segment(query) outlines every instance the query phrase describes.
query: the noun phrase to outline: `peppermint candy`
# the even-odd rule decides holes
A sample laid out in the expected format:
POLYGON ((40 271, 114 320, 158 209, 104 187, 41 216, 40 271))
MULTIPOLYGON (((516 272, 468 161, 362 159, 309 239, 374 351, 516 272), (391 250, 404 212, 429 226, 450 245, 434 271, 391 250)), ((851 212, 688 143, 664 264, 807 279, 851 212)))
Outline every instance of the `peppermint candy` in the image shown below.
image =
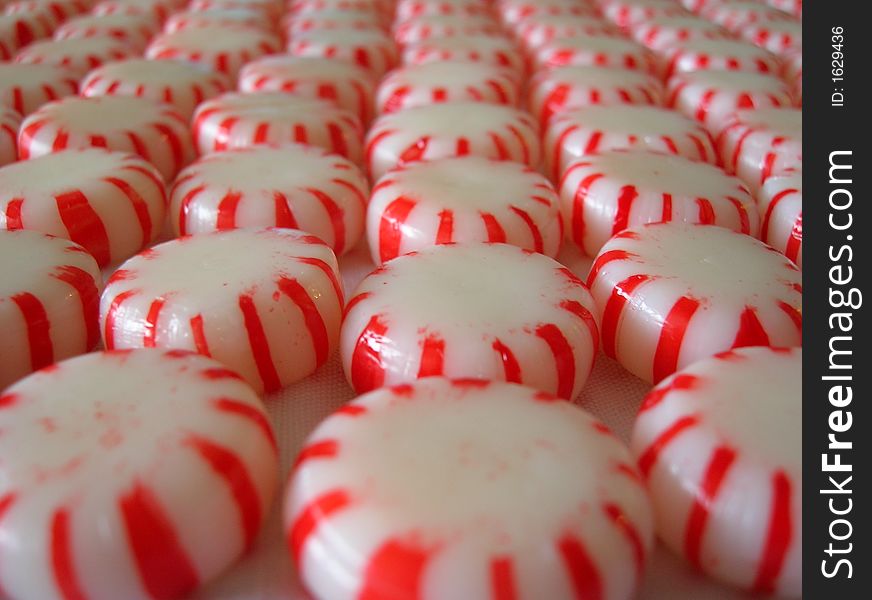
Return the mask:
POLYGON ((668 76, 679 73, 701 70, 717 70, 744 71, 765 74, 778 75, 782 65, 777 57, 768 51, 746 42, 726 39, 697 39, 678 43, 665 49, 663 53, 668 63, 667 72, 668 76))
POLYGON ((567 38, 559 38, 541 45, 533 51, 533 62, 540 68, 549 68, 572 65, 636 70, 657 76, 661 69, 655 54, 643 46, 631 40, 615 36, 599 35, 577 35, 567 38))
POLYGON ((710 21, 691 15, 681 16, 657 17, 636 23, 629 28, 630 34, 636 41, 657 52, 661 52, 674 45, 700 39, 731 39, 732 35, 722 27, 710 21))
POLYGON ((764 183, 757 196, 761 217, 761 227, 760 238, 768 244, 784 253, 792 261, 802 268, 802 171, 796 173, 774 176, 767 179, 764 183))
POLYGON ((116 14, 114 15, 89 15, 77 17, 64 23, 55 31, 54 38, 58 40, 84 38, 101 38, 106 37, 115 39, 139 51, 144 50, 149 40, 158 32, 158 26, 155 19, 151 15, 141 14, 116 14))
POLYGON ((719 135, 719 149, 722 161, 730 171, 735 173, 749 184, 753 189, 757 189, 772 175, 802 169, 802 113, 800 109, 787 108, 739 110, 719 135))
POLYGON ((131 57, 135 54, 134 49, 124 42, 107 36, 105 37, 89 37, 58 40, 46 40, 35 42, 27 46, 15 55, 15 62, 25 64, 45 64, 63 67, 69 70, 75 77, 80 77, 89 71, 107 62, 124 59, 131 57))
POLYGON ((287 52, 294 56, 330 58, 351 62, 371 73, 375 78, 380 78, 399 63, 398 51, 394 42, 387 34, 376 30, 312 30, 299 33, 288 42, 287 52))
POLYGON ((416 44, 410 44, 403 49, 402 60, 403 64, 422 64, 431 62, 454 61, 481 62, 507 68, 519 74, 526 72, 526 66, 523 56, 513 41, 505 36, 484 36, 480 35, 449 38, 435 38, 426 40, 416 44))

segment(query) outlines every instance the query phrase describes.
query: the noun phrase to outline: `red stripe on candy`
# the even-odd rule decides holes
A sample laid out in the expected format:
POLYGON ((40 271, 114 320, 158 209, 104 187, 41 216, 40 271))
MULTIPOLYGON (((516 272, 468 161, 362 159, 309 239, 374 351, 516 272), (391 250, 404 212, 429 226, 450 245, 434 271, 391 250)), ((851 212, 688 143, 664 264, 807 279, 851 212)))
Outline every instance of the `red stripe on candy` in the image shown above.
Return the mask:
POLYGON ((630 213, 634 200, 640 195, 634 185, 627 185, 622 187, 617 201, 617 207, 612 229, 612 236, 628 228, 630 213))
POLYGON ((307 541, 317 527, 319 523, 327 519, 332 515, 348 507, 351 503, 351 498, 344 490, 336 490, 323 494, 303 508, 294 521, 288 533, 288 544, 299 573, 303 549, 307 541))
POLYGON ((273 361, 265 332, 252 297, 248 295, 240 295, 238 301, 240 309, 243 315, 244 323, 255 363, 266 392, 277 390, 281 387, 280 380, 273 361))
POLYGON ((302 449, 295 460, 292 471, 297 469, 302 463, 314 459, 333 458, 337 456, 339 448, 339 443, 333 439, 326 439, 311 444, 302 449))
POLYGON ((503 365, 505 381, 515 383, 521 383, 522 379, 521 368, 516 358, 509 347, 504 344, 497 338, 492 345, 493 349, 499 354, 503 365))
POLYGON ((205 356, 211 356, 207 341, 205 336, 204 325, 202 314, 198 314, 190 319, 190 324, 193 338, 197 352, 205 356))
POLYGON ((620 507, 614 504, 608 503, 603 506, 604 512, 608 518, 621 532, 632 548, 637 580, 640 580, 644 570, 645 558, 645 549, 641 537, 639 533, 634 525, 620 507))
POLYGON ((435 242, 437 244, 448 244, 452 242, 453 236, 453 211, 445 209, 439 212, 439 219, 440 219, 435 242))
POLYGON ((136 189, 124 180, 113 177, 107 177, 104 181, 114 186, 120 190, 130 202, 139 222, 142 233, 142 242, 141 247, 143 247, 151 240, 152 232, 152 222, 147 203, 145 201, 136 189))
POLYGON ((146 317, 144 329, 143 342, 143 347, 155 347, 156 343, 157 325, 160 313, 165 303, 165 298, 157 298, 151 303, 146 317))
POLYGON ((663 431, 660 435, 640 456, 638 460, 638 465, 643 477, 647 478, 663 450, 678 436, 686 430, 696 426, 699 422, 699 418, 694 415, 689 415, 681 418, 675 421, 670 427, 663 431))
POLYGON ((227 230, 236 228, 236 214, 239 203, 242 198, 241 192, 229 191, 220 201, 217 208, 218 212, 216 222, 216 230, 227 230))
POLYGON ((279 290, 289 297, 300 310, 313 344, 317 368, 325 363, 329 355, 329 337, 325 323, 316 305, 304 287, 295 279, 281 277, 277 283, 279 290))
POLYGON ((545 341, 552 353, 557 373, 557 388, 556 395, 571 400, 576 377, 575 358, 572 348, 559 328, 551 323, 536 327, 536 335, 545 341))
POLYGON ((94 257, 101 267, 107 265, 111 260, 110 248, 108 236, 105 226, 85 195, 77 190, 59 194, 55 197, 59 216, 68 232, 71 240, 86 248, 94 257))
POLYGON ((376 314, 370 320, 357 340, 351 362, 351 375, 352 385, 359 394, 382 386, 384 382, 384 368, 381 358, 381 349, 385 341, 387 327, 376 314))
POLYGON ((485 227, 489 243, 506 243, 506 237, 505 232, 495 217, 491 213, 480 212, 480 215, 485 227))
POLYGON ((509 206, 510 210, 514 212, 519 217, 524 221, 531 233, 533 243, 533 247, 536 252, 541 253, 543 252, 543 239, 539 228, 527 212, 514 206, 509 206))
POLYGON ((682 344, 687 329, 694 314, 700 305, 700 301, 684 295, 673 306, 667 315, 663 323, 654 356, 653 363, 653 381, 657 383, 677 370, 682 344))
POLYGON ((772 494, 771 515, 765 543, 759 569, 752 587, 753 592, 771 594, 775 589, 775 585, 783 567, 789 547, 794 535, 791 511, 791 481, 783 471, 779 471, 774 474, 772 481, 772 494))
POLYGON ((766 346, 770 345, 769 337, 758 317, 755 308, 747 305, 740 316, 738 333, 733 343, 732 348, 751 346, 766 346))
POLYGON ((445 341, 434 334, 430 334, 423 342, 418 377, 438 376, 443 374, 444 366, 444 359, 445 341))
POLYGON ((274 433, 270 424, 266 416, 262 412, 252 405, 230 398, 221 397, 214 400, 213 404, 218 411, 241 417, 249 421, 256 427, 261 430, 274 450, 277 452, 278 448, 274 433))
POLYGON ((67 509, 61 508, 53 514, 51 529, 51 559, 55 580, 64 600, 85 600, 87 597, 83 592, 76 573, 71 545, 70 520, 67 509))
POLYGON ((568 534, 558 540, 557 548, 570 577, 572 586, 576 598, 586 600, 603 600, 603 583, 599 569, 580 540, 568 534))
POLYGON ((65 265, 57 269, 53 277, 66 283, 75 289, 81 303, 83 317, 86 328, 86 347, 90 350, 96 345, 100 338, 99 325, 99 291, 93 277, 85 271, 75 266, 65 265))
POLYGON ((424 572, 429 558, 429 552, 400 540, 390 539, 375 551, 365 568, 360 590, 357 595, 357 600, 381 600, 388 598, 418 599, 422 597, 421 590, 424 572))
POLYGON ((493 591, 492 600, 515 600, 518 598, 514 578, 514 570, 511 558, 502 557, 493 559, 490 566, 490 572, 491 586, 493 591))
POLYGON ((379 223, 379 254, 381 262, 385 262, 399 255, 403 232, 402 229, 405 222, 416 203, 411 199, 401 196, 386 206, 379 223))
POLYGON ((31 368, 33 370, 37 370, 54 363, 53 346, 50 334, 51 323, 49 322, 47 313, 41 301, 28 291, 11 296, 11 301, 17 305, 25 321, 27 331, 31 368))
POLYGON ((688 560, 696 568, 701 569, 701 555, 702 543, 710 511, 720 491, 722 485, 736 457, 736 452, 728 447, 722 446, 715 449, 698 488, 697 495, 691 508, 685 531, 684 550, 688 560))
POLYGON ((602 317, 602 331, 603 353, 612 358, 616 358, 616 347, 617 333, 622 313, 631 296, 638 287, 651 279, 649 275, 637 274, 629 277, 615 285, 607 302, 602 317))

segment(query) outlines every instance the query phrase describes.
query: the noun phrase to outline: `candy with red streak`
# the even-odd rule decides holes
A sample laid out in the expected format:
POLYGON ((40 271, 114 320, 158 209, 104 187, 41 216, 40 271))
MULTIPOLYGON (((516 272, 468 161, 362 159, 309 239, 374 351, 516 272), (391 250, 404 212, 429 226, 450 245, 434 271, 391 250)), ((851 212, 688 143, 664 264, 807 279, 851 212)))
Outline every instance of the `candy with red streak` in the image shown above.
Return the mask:
POLYGON ((755 73, 721 70, 703 70, 674 75, 668 82, 668 104, 684 114, 701 122, 713 133, 719 132, 737 110, 752 108, 788 107, 793 105, 790 87, 782 80, 773 76, 755 73))
POLYGON ((445 102, 472 101, 517 106, 519 99, 519 82, 516 74, 507 69, 481 63, 453 61, 446 61, 407 66, 393 71, 381 81, 376 94, 376 105, 380 113, 391 112, 402 109, 445 102))
POLYGON ((546 256, 503 243, 473 243, 430 246, 391 260, 365 278, 349 301, 342 327, 340 352, 345 373, 353 388, 359 393, 428 376, 473 377, 520 383, 569 399, 575 398, 589 377, 598 344, 598 327, 591 295, 579 279, 559 263, 546 256))
POLYGON ((526 21, 536 19, 543 16, 552 16, 564 18, 570 18, 575 16, 592 17, 598 17, 598 12, 593 3, 587 0, 498 0, 496 4, 499 13, 504 22, 514 26, 526 21))
POLYGON ((286 6, 290 13, 301 15, 312 15, 327 12, 344 12, 350 14, 376 15, 386 22, 390 22, 392 18, 395 4, 393 0, 286 0, 286 6))
POLYGON ((757 347, 739 349, 697 362, 664 381, 646 396, 632 432, 632 449, 651 492, 659 537, 693 566, 719 580, 758 593, 797 598, 801 596, 802 578, 802 348, 778 349, 757 347))
POLYGON ((399 60, 396 44, 390 36, 380 31, 354 29, 350 30, 312 30, 299 33, 288 42, 287 51, 290 55, 329 58, 351 62, 365 69, 378 78, 397 65, 399 60))
POLYGON ((166 34, 181 30, 193 28, 230 25, 235 26, 245 26, 259 28, 266 30, 274 29, 274 24, 271 20, 271 16, 257 9, 233 8, 222 9, 217 8, 201 11, 185 11, 172 14, 165 23, 163 29, 166 34))
POLYGON ((737 174, 753 189, 758 189, 772 174, 782 174, 789 171, 802 169, 802 110, 792 108, 766 108, 762 109, 738 111, 719 135, 718 142, 721 159, 728 170, 737 174))
POLYGON ((17 131, 20 126, 22 118, 18 112, 11 108, 0 105, 0 166, 17 160, 17 131))
POLYGON ((42 14, 26 13, 20 13, 12 15, 0 14, 0 60, 9 60, 13 58, 18 50, 37 40, 49 37, 55 26, 51 19, 42 14))
POLYGON ((698 123, 674 111, 659 107, 640 105, 615 105, 611 106, 592 106, 565 111, 556 115, 549 121, 544 140, 547 171, 554 181, 558 181, 569 163, 584 156, 611 150, 632 149, 642 149, 678 155, 693 160, 717 163, 717 154, 707 130, 698 123))
POLYGON ((776 20, 755 23, 744 26, 739 32, 742 37, 755 44, 772 52, 781 54, 789 50, 802 50, 802 24, 797 21, 786 21, 776 20))
POLYGON ((724 39, 708 39, 702 38, 677 43, 664 49, 662 53, 668 64, 667 75, 700 70, 717 70, 744 71, 765 74, 778 75, 782 65, 775 55, 764 49, 743 41, 724 39))
POLYGON ((364 217, 369 189, 365 176, 351 161, 316 147, 291 144, 276 148, 260 146, 211 154, 200 159, 180 173, 172 189, 170 214, 176 234, 182 235, 245 227, 265 227, 274 226, 304 230, 327 242, 338 255, 354 247, 363 233, 364 217))
POLYGON ((533 62, 540 68, 549 68, 572 65, 636 70, 653 75, 658 75, 661 69, 658 59, 650 50, 631 40, 615 36, 601 35, 579 35, 566 38, 557 38, 538 47, 533 51, 533 62))
POLYGON ((298 57, 286 55, 272 55, 250 62, 243 67, 239 75, 239 90, 246 93, 259 92, 285 92, 307 98, 316 98, 334 103, 340 107, 355 113, 366 124, 374 113, 372 107, 375 84, 371 73, 351 63, 328 58, 310 57, 298 57))
POLYGON ((185 119, 189 119, 199 104, 228 90, 230 84, 227 78, 201 66, 174 61, 161 61, 141 59, 140 58, 108 63, 90 72, 81 82, 80 94, 85 97, 106 96, 136 96, 172 105, 185 119))
POLYGON ((600 7, 604 16, 618 25, 625 28, 660 17, 671 17, 690 16, 689 12, 674 0, 599 0, 600 7))
POLYGON ((777 9, 791 14, 801 19, 802 15, 802 0, 765 0, 767 4, 777 9))
POLYGON ((295 96, 281 92, 264 92, 255 94, 227 93, 202 103, 195 112, 193 120, 194 139, 201 154, 260 145, 279 145, 292 142, 321 147, 360 164, 363 154, 363 127, 355 115, 326 101, 295 96))
POLYGON ((191 0, 185 4, 184 0, 180 0, 187 11, 196 12, 206 12, 218 10, 246 10, 259 12, 276 20, 282 11, 282 2, 279 0, 191 0))
POLYGON ((374 263, 379 264, 400 255, 436 244, 479 242, 503 242, 554 257, 559 249, 562 236, 558 197, 552 185, 540 174, 528 167, 517 163, 473 156, 466 156, 415 163, 389 172, 375 185, 367 210, 367 234, 374 263))
POLYGON ((146 50, 145 56, 149 59, 169 59, 195 63, 203 65, 234 78, 243 65, 263 55, 279 52, 282 45, 277 35, 259 28, 227 24, 184 29, 169 33, 164 33, 154 38, 146 50))
POLYGON ((64 23, 55 31, 54 39, 58 40, 84 38, 113 38, 139 51, 143 51, 148 42, 158 31, 158 26, 153 16, 145 14, 116 14, 112 15, 87 15, 74 18, 64 23))
POLYGON ((699 39, 731 39, 732 35, 722 27, 705 19, 691 15, 682 16, 657 17, 634 24, 630 28, 630 33, 634 39, 655 51, 659 52, 677 43, 682 43, 699 39))
POLYGON ((393 29, 394 38, 398 44, 404 45, 419 42, 431 38, 442 38, 461 37, 481 35, 498 35, 503 31, 498 21, 489 15, 442 15, 437 14, 416 17, 396 23, 393 29))
POLYGON ((538 116, 544 126, 553 114, 572 109, 597 105, 636 104, 647 105, 658 105, 662 103, 664 94, 663 86, 659 80, 652 76, 642 72, 618 68, 606 68, 590 66, 564 66, 539 72, 530 81, 528 87, 529 91, 528 104, 533 114, 538 116))
POLYGON ((372 179, 380 178, 389 169, 416 161, 472 154, 489 158, 519 162, 535 168, 539 166, 542 154, 538 126, 528 113, 511 107, 475 102, 455 102, 416 107, 382 115, 375 121, 366 138, 365 162, 372 179))
POLYGON ((3 6, 3 12, 8 15, 23 14, 40 14, 51 20, 55 27, 74 16, 87 13, 90 8, 90 2, 86 0, 14 0, 3 6))
POLYGON ((639 588, 653 540, 652 510, 629 451, 601 422, 571 404, 522 386, 470 379, 429 378, 410 384, 372 392, 339 409, 312 433, 297 458, 284 508, 287 540, 302 582, 317 600, 350 600, 356 598, 521 598, 630 600, 639 588))
POLYGON ((90 252, 102 268, 127 258, 153 242, 162 231, 167 199, 161 175, 153 166, 136 156, 94 148, 68 150, 16 163, 0 169, 0 229, 32 229, 72 240, 90 252))
POLYGON ((578 36, 621 36, 621 31, 609 22, 594 16, 541 14, 526 18, 515 26, 515 33, 528 51, 532 51, 545 44, 578 36))
POLYGON ((4 547, 2 588, 14 598, 182 598, 217 575, 252 547, 269 512, 277 484, 277 448, 264 407, 250 387, 218 362, 192 354, 141 349, 135 352, 101 352, 70 359, 23 379, 0 396, 1 453, 0 486, 4 539, 29 541, 4 547))
POLYGON ((487 2, 480 0, 399 0, 396 4, 395 17, 397 21, 403 21, 415 17, 434 15, 448 15, 467 16, 492 15, 487 2))
POLYGON ((186 119, 171 106, 148 99, 126 96, 103 96, 90 98, 71 97, 44 105, 25 119, 19 132, 19 156, 24 160, 71 148, 99 147, 137 154, 157 167, 165 179, 170 180, 194 158, 194 149, 186 119))
POLYGON ((25 64, 46 64, 65 67, 76 77, 82 76, 90 70, 107 62, 124 59, 135 55, 135 50, 124 42, 108 36, 104 37, 76 38, 71 39, 38 41, 22 49, 15 57, 15 62, 25 64))
POLYGON ((757 199, 761 217, 761 226, 760 237, 764 242, 781 251, 802 269, 802 171, 769 177, 757 194, 757 199))
POLYGON ((420 64, 443 61, 457 61, 480 62, 508 68, 520 74, 525 72, 526 66, 523 56, 513 41, 505 36, 469 36, 467 37, 443 38, 429 39, 416 44, 410 44, 403 49, 402 60, 404 64, 420 64))
POLYGON ((292 38, 299 34, 307 31, 328 30, 355 30, 386 31, 388 26, 374 13, 353 13, 330 11, 321 11, 323 12, 296 15, 292 13, 285 16, 282 20, 282 28, 287 38, 292 38))
POLYGON ((754 0, 720 0, 716 2, 707 3, 700 11, 701 16, 723 26, 731 31, 738 32, 748 25, 764 22, 775 21, 795 21, 791 15, 754 0))
POLYGON ((151 16, 162 24, 170 14, 181 7, 185 3, 172 0, 101 0, 93 7, 92 14, 97 15, 133 14, 138 15, 147 15, 151 16))
POLYGON ((0 264, 3 276, 0 280, 0 345, 0 391, 27 374, 62 359, 91 351, 99 341, 98 311, 99 295, 102 282, 100 271, 95 261, 82 247, 63 239, 36 232, 23 231, 0 231, 0 264))
POLYGON ((690 223, 712 224, 750 235, 756 235, 759 229, 759 218, 753 197, 741 180, 727 174, 716 166, 672 155, 632 150, 618 150, 584 157, 566 167, 560 183, 561 206, 568 238, 590 256, 595 256, 611 237, 629 228, 648 223, 676 221, 690 223))
POLYGON ((657 382, 697 360, 737 347, 766 345, 779 346, 800 346, 802 339, 802 277, 795 265, 774 249, 751 237, 717 226, 672 222, 646 225, 629 229, 615 236, 602 247, 591 269, 588 280, 599 312, 603 352, 621 363, 628 371, 647 381, 657 382))

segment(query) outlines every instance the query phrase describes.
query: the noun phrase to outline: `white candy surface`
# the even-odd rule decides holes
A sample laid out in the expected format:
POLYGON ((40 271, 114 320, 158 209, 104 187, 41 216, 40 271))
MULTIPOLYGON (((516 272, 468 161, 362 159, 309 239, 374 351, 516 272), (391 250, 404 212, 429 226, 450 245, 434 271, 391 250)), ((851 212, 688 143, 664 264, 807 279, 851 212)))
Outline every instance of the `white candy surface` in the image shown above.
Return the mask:
POLYGON ((133 49, 122 41, 109 37, 95 37, 93 38, 81 38, 37 41, 23 48, 15 57, 15 62, 26 64, 46 64, 64 67, 68 69, 78 77, 82 76, 90 70, 104 63, 127 58, 134 55, 133 49))
POLYGON ((42 105, 50 101, 77 93, 77 81, 75 75, 63 67, 48 65, 1 63, 0 68, 0 103, 10 107, 23 116, 28 115, 42 105))

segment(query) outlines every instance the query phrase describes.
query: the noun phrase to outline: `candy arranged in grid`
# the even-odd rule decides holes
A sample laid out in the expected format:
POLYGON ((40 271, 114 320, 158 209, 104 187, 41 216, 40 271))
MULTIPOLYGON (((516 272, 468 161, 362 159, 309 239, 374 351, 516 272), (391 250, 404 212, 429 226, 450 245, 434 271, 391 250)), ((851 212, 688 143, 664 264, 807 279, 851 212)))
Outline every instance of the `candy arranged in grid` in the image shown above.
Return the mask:
POLYGON ((225 77, 203 68, 197 66, 174 61, 160 61, 139 59, 128 60, 108 63, 92 71, 80 82, 80 94, 86 97, 105 96, 110 95, 143 97, 154 101, 170 104, 186 119, 190 118, 197 106, 205 100, 227 91, 229 84, 225 77))
POLYGON ((565 39, 570 39, 576 36, 621 36, 620 30, 609 22, 594 16, 543 14, 526 18, 515 26, 515 33, 528 51, 533 51, 543 45, 565 39))
POLYGON ((586 287, 570 271, 551 258, 507 244, 477 243, 432 246, 391 260, 365 278, 348 303, 341 332, 341 356, 345 375, 358 394, 383 386, 405 383, 427 376, 472 377, 520 383, 569 399, 575 398, 589 377, 598 344, 598 329, 592 299, 586 287))
POLYGON ((525 21, 543 16, 553 16, 570 18, 574 16, 598 17, 597 9, 593 3, 587 0, 497 0, 496 7, 502 20, 508 24, 515 26, 525 21))
POLYGON ((464 36, 452 38, 435 38, 426 40, 417 44, 410 44, 403 49, 402 60, 403 64, 420 64, 443 61, 461 61, 480 62, 508 68, 520 74, 525 72, 526 66, 523 56, 512 40, 503 36, 464 36))
POLYGON ((393 112, 397 110, 445 102, 472 101, 517 106, 520 94, 518 77, 511 70, 481 63, 452 61, 407 66, 393 71, 382 80, 376 93, 376 105, 379 112, 393 112))
POLYGON ((117 14, 104 16, 87 15, 78 17, 70 20, 61 25, 55 32, 54 39, 58 40, 84 38, 111 38, 119 41, 138 51, 143 51, 148 42, 158 31, 158 25, 152 16, 144 14, 117 14))
POLYGON ((672 17, 689 16, 689 12, 674 0, 599 0, 599 4, 604 16, 621 27, 628 28, 643 22, 662 17, 672 17))
POLYGON ((99 343, 98 310, 101 276, 96 262, 81 247, 66 240, 30 231, 0 231, 0 265, 4 274, 0 281, 0 330, 4 331, 0 343, 0 390, 33 371, 47 366, 58 360, 90 351, 99 343))
POLYGON ((667 75, 700 70, 719 70, 744 71, 778 76, 782 64, 775 55, 764 49, 749 43, 736 40, 722 39, 697 39, 678 43, 663 50, 663 55, 668 63, 667 75))
POLYGON ((431 378, 406 385, 372 392, 339 409, 313 432, 299 455, 285 502, 285 523, 289 547, 304 584, 317 599, 345 600, 374 597, 465 598, 600 598, 604 600, 626 600, 635 596, 653 540, 653 526, 650 505, 628 451, 599 421, 573 405, 522 386, 476 380, 431 378), (447 481, 452 481, 452 493, 443 493, 447 481))
POLYGON ((348 160, 315 147, 296 145, 287 145, 277 148, 261 146, 212 154, 202 158, 181 172, 173 187, 171 195, 171 218, 176 233, 182 235, 245 227, 279 227, 303 230, 324 240, 339 255, 354 246, 362 235, 368 192, 367 180, 357 167, 348 160))
POLYGON ((617 68, 606 68, 590 66, 565 66, 539 72, 529 82, 528 107, 545 125, 553 114, 576 108, 599 105, 635 104, 648 105, 658 105, 662 103, 664 94, 663 86, 658 79, 643 72, 617 68))
POLYGON ((562 236, 558 197, 550 183, 540 174, 521 164, 472 156, 465 156, 415 163, 387 173, 375 186, 367 210, 367 234, 374 263, 379 264, 400 255, 436 244, 479 242, 503 242, 554 257, 559 249, 562 236))
POLYGON ((801 268, 802 262, 802 171, 794 173, 770 177, 766 181, 757 195, 757 199, 762 219, 760 237, 763 241, 782 252, 801 268))
POLYGON ((702 125, 675 112, 661 107, 638 105, 616 105, 612 106, 593 106, 564 111, 556 115, 549 121, 544 140, 544 145, 547 171, 554 181, 558 181, 569 164, 586 155, 615 150, 629 149, 648 150, 678 155, 693 160, 716 163, 717 155, 709 134, 702 125))
POLYGON ((292 142, 320 147, 350 159, 359 165, 363 155, 362 144, 363 128, 358 118, 350 112, 325 101, 294 96, 281 92, 264 92, 255 94, 228 93, 202 103, 195 112, 193 120, 194 139, 201 154, 260 145, 279 145, 292 142))
POLYGON ((124 59, 135 55, 134 49, 124 42, 107 36, 107 37, 78 38, 58 40, 45 40, 32 43, 17 53, 15 57, 15 62, 26 64, 48 64, 67 68, 73 76, 78 77, 82 76, 90 70, 107 62, 124 59))
POLYGON ((273 392, 308 375, 326 362, 337 343, 342 309, 342 292, 335 256, 328 246, 313 236, 291 229, 239 229, 181 238, 158 245, 123 263, 108 281, 101 299, 101 328, 106 349, 154 347, 194 351, 214 358, 239 373, 259 392, 273 392))
POLYGON ((802 113, 801 109, 785 108, 769 108, 738 111, 720 134, 718 140, 722 163, 730 170, 746 181, 755 190, 773 174, 782 174, 788 171, 802 169, 802 113))
POLYGON ((270 15, 254 8, 228 8, 224 9, 216 8, 207 10, 178 12, 171 15, 164 24, 163 31, 167 33, 194 28, 220 26, 244 26, 270 30, 275 28, 270 15))
POLYGON ((756 73, 719 70, 703 70, 679 74, 669 79, 668 87, 668 104, 684 114, 701 122, 711 131, 718 132, 726 125, 731 117, 738 110, 752 108, 791 107, 793 103, 790 89, 786 83, 777 77, 756 73))
POLYGON ((713 165, 672 155, 638 151, 617 150, 594 156, 586 156, 567 166, 560 183, 561 206, 568 238, 590 256, 595 256, 611 237, 627 229, 648 223, 679 221, 689 223, 713 224, 754 236, 759 230, 759 218, 754 199, 742 181, 713 165))
POLYGON ((659 537, 695 567, 717 579, 759 593, 799 598, 802 584, 802 466, 801 462, 802 380, 802 349, 755 348, 734 350, 694 364, 660 384, 644 400, 632 434, 632 447, 653 499, 659 537))
POLYGON ((190 62, 203 65, 234 78, 244 64, 262 55, 280 52, 281 46, 278 36, 262 29, 237 25, 215 25, 180 30, 170 33, 161 34, 152 40, 147 49, 145 55, 147 59, 169 59, 190 62))
POLYGON ((656 56, 649 50, 636 42, 622 37, 603 35, 577 35, 567 38, 559 38, 541 45, 533 51, 533 61, 538 68, 549 68, 570 65, 591 66, 637 70, 654 75, 658 75, 660 68, 656 56))
POLYGON ((0 105, 0 166, 17 160, 17 132, 21 122, 21 115, 13 109, 0 105))
POLYGON ((118 151, 135 153, 150 162, 169 180, 194 157, 194 150, 186 119, 171 106, 143 98, 123 96, 71 97, 44 105, 24 120, 19 133, 19 154, 22 159, 33 158, 70 148, 102 147, 118 151))
POLYGON ((241 70, 239 76, 239 90, 248 93, 281 91, 308 98, 316 98, 334 103, 340 107, 355 113, 363 123, 369 122, 373 113, 372 100, 375 85, 371 73, 351 63, 328 58, 276 55, 265 57, 247 64, 241 70))
POLYGON ((336 59, 351 62, 365 69, 378 78, 397 65, 399 60, 397 48, 392 38, 383 32, 368 30, 312 30, 302 32, 291 38, 287 46, 288 53, 295 56, 307 56, 336 59))
POLYGON ((392 168, 417 161, 456 156, 474 155, 518 162, 537 168, 541 160, 541 148, 537 123, 525 112, 514 108, 477 102, 456 102, 416 107, 382 115, 375 121, 366 138, 365 159, 371 178, 376 179, 392 168))
POLYGON ((215 361, 194 355, 140 349, 135 352, 102 352, 74 358, 34 374, 8 389, 2 399, 0 452, 5 456, 0 494, 4 509, 4 535, 34 542, 4 549, 4 590, 17 598, 106 598, 183 597, 224 570, 252 547, 270 508, 277 484, 277 447, 266 413, 256 394, 233 373, 215 361))
POLYGON ((629 30, 634 39, 655 51, 660 52, 673 45, 699 39, 729 39, 733 36, 722 27, 705 19, 690 15, 685 16, 659 17, 639 22, 631 26, 629 30))
POLYGON ((603 246, 592 266, 588 281, 599 312, 604 354, 617 359, 628 371, 647 381, 657 382, 697 360, 734 348, 748 346, 799 346, 802 340, 801 275, 797 268, 781 254, 752 237, 715 226, 672 222, 647 225, 630 229, 614 237, 603 246))
POLYGON ((136 156, 94 148, 67 150, 16 163, 0 169, 0 229, 30 229, 72 240, 92 254, 101 267, 123 260, 153 242, 161 232, 166 208, 166 194, 160 173, 150 164, 136 156))
POLYGON ((431 38, 445 38, 465 36, 488 35, 498 35, 503 31, 498 21, 487 15, 466 16, 448 15, 426 15, 395 23, 393 31, 394 38, 398 44, 404 45, 419 42, 431 38))

